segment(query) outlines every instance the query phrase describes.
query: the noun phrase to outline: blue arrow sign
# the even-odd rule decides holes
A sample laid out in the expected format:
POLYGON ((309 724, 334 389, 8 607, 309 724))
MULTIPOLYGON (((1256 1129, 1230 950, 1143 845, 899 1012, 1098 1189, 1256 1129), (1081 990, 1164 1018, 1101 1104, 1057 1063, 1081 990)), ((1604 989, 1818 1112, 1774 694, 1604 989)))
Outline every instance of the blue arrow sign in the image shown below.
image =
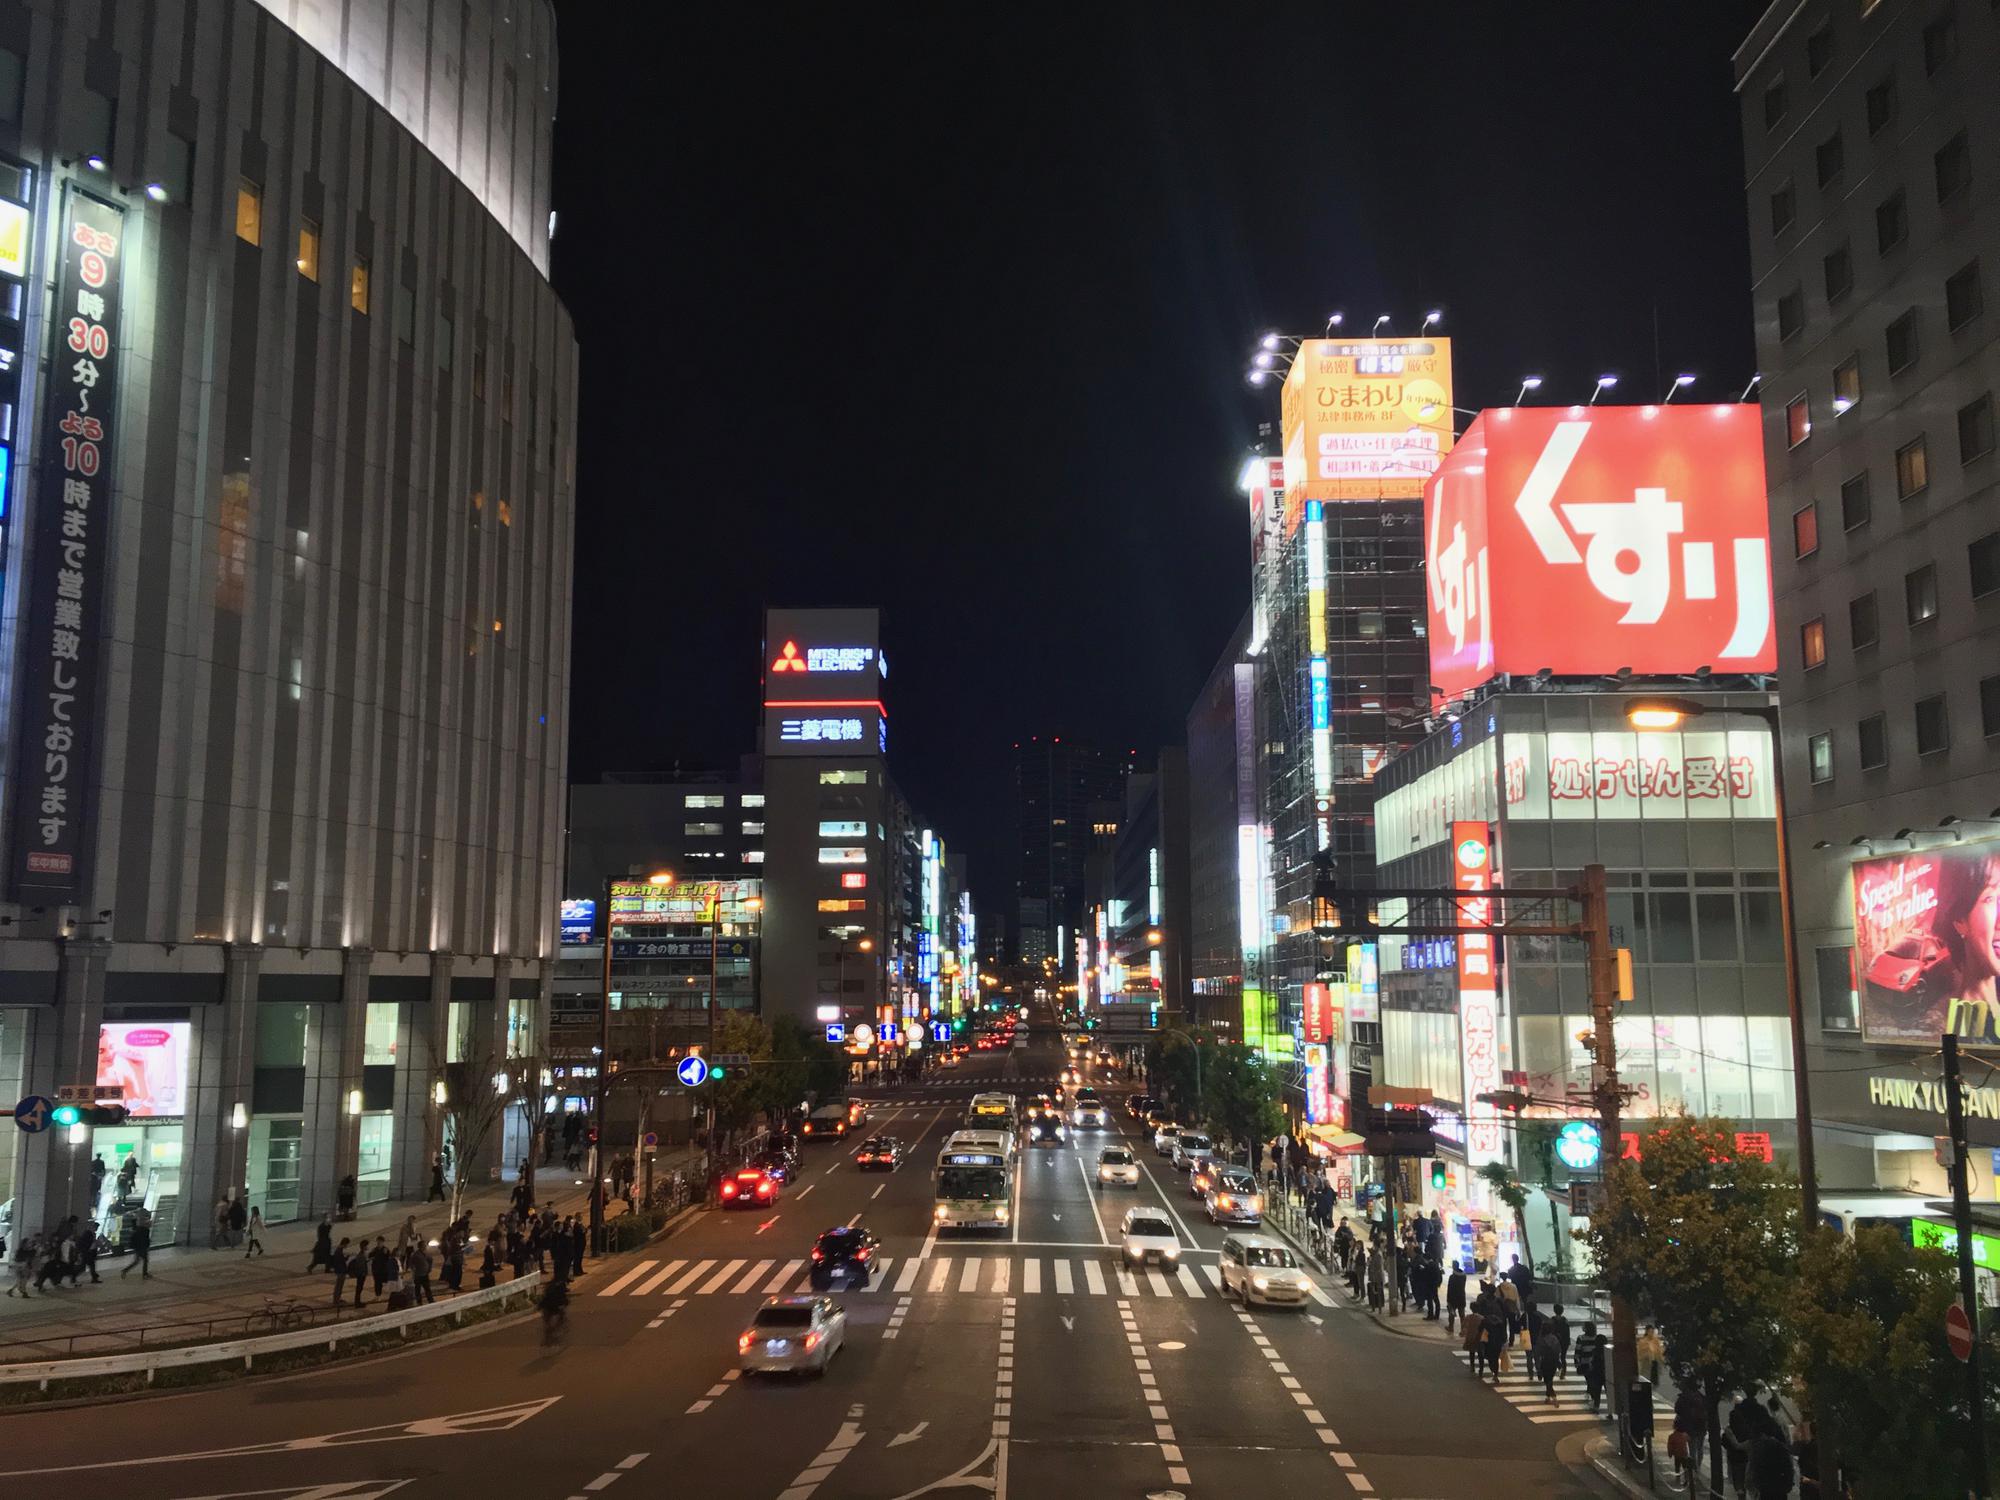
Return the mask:
POLYGON ((21 1099, 13 1109, 14 1121, 19 1129, 27 1133, 40 1133, 49 1127, 50 1114, 54 1107, 53 1102, 45 1096, 30 1095, 21 1099))
POLYGON ((683 1059, 676 1067, 676 1074, 682 1084, 690 1088, 699 1086, 707 1080, 710 1068, 703 1057, 696 1055, 692 1055, 683 1059))
POLYGON ((843 1043, 846 1038, 846 1026, 841 1023, 830 1023, 825 1026, 825 1040, 829 1043, 843 1043))

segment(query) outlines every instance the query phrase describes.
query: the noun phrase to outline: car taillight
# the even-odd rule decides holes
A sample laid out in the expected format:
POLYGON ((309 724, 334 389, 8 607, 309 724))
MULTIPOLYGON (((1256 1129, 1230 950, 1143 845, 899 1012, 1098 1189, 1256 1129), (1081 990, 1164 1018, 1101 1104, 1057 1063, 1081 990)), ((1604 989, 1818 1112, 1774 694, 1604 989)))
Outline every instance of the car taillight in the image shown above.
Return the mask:
POLYGON ((807 1332, 803 1341, 803 1348, 807 1351, 814 1349, 821 1340, 822 1335, 818 1330, 807 1332))
POLYGON ((747 1331, 739 1335, 739 1353, 747 1353, 755 1341, 755 1333, 747 1331))
POLYGON ((725 1197, 734 1196, 737 1190, 735 1182, 727 1182, 722 1185, 722 1195, 725 1197))
POLYGON ((865 1261, 869 1259, 872 1254, 872 1250, 868 1248, 863 1248, 856 1253, 854 1257, 856 1260, 865 1261))
POLYGON ((764 1196, 769 1194, 772 1189, 772 1184, 767 1181, 757 1183, 756 1191, 759 1196, 764 1196))
POLYGON ((824 1260, 824 1253, 822 1249, 816 1246, 811 1250, 811 1259, 816 1263, 824 1260))

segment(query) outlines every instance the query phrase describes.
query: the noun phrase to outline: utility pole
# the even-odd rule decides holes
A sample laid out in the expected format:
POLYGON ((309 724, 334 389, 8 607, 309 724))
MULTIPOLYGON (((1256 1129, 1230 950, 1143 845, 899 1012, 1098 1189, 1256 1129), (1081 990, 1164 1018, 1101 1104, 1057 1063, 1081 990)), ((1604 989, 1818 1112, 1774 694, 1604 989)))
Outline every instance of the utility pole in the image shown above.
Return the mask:
MULTIPOLYGON (((1613 1019, 1618 995, 1617 956, 1611 945, 1606 870, 1601 864, 1584 868, 1579 893, 1583 910, 1581 923, 1587 951, 1589 994, 1594 1024, 1592 1089, 1599 1115, 1600 1149, 1616 1161, 1622 1153, 1622 1090, 1619 1080, 1613 1019)), ((1612 1407, 1618 1419, 1621 1455, 1629 1456, 1633 1441, 1627 1421, 1630 1388, 1638 1376, 1633 1311, 1622 1297, 1612 1297, 1612 1407)), ((1593 1211, 1603 1212, 1608 1205, 1596 1204, 1593 1211)))
POLYGON ((1947 1127, 1950 1145, 1949 1178, 1957 1240, 1957 1258, 1962 1305, 1973 1332, 1970 1352, 1965 1362, 1968 1404, 1968 1494, 1985 1498, 1989 1493, 1978 1304, 1974 1268, 1973 1234, 1969 1194, 1966 1133, 1957 1035, 1945 1032, 1942 1042, 1947 1127))

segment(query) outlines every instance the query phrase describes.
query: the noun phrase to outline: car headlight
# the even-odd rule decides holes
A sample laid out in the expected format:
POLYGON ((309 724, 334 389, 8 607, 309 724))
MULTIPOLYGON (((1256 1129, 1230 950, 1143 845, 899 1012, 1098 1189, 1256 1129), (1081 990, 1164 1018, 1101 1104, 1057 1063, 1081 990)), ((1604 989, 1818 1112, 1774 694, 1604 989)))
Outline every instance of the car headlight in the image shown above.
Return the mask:
POLYGON ((1007 1205, 1001 1204, 997 1211, 997 1217, 999 1221, 1003 1223, 1007 1222, 1010 1216, 1010 1209, 1007 1205))
POLYGON ((1164 1256, 1169 1260, 1173 1260, 1177 1259, 1180 1253, 1180 1248, 1177 1244, 1176 1246, 1165 1248, 1163 1252, 1164 1256))
POLYGON ((1217 1208, 1226 1210, 1233 1207, 1233 1200, 1226 1195, 1217 1195, 1217 1208))
POLYGON ((1261 1212, 1263 1205, 1263 1201, 1261 1195, 1256 1195, 1251 1197, 1248 1201, 1247 1207, 1254 1212, 1261 1212))
POLYGON ((1263 1275, 1256 1275, 1251 1278, 1253 1289, 1260 1291, 1265 1291, 1269 1289, 1270 1279, 1263 1275))
POLYGON ((934 1216, 936 1220, 941 1221, 946 1217, 947 1210, 944 1204, 938 1204, 935 1210, 934 1216))

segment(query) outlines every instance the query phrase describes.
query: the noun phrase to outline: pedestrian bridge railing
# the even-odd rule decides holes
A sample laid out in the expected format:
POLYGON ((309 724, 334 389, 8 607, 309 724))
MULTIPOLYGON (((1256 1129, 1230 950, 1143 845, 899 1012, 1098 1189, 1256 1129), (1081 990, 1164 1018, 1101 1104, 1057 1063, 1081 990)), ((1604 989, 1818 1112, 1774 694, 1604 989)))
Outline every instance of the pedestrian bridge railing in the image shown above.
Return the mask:
MULTIPOLYGON (((152 1334, 154 1346, 108 1355, 74 1355, 0 1364, 0 1387, 30 1385, 46 1391, 50 1382, 141 1374, 150 1386, 159 1371, 238 1361, 249 1371, 257 1358, 290 1351, 323 1347, 332 1353, 341 1343, 388 1333, 407 1338, 410 1328, 444 1318, 460 1322, 469 1311, 502 1307, 516 1300, 527 1301, 545 1278, 537 1271, 519 1278, 397 1311, 329 1319, 215 1342, 194 1329, 252 1328, 275 1317, 270 1309, 238 1317, 160 1325, 120 1333, 124 1339, 152 1334)), ((2 1354, 38 1341, 18 1340, 0 1346, 2 1354)), ((78 1334, 73 1339, 106 1336, 78 1334)))

